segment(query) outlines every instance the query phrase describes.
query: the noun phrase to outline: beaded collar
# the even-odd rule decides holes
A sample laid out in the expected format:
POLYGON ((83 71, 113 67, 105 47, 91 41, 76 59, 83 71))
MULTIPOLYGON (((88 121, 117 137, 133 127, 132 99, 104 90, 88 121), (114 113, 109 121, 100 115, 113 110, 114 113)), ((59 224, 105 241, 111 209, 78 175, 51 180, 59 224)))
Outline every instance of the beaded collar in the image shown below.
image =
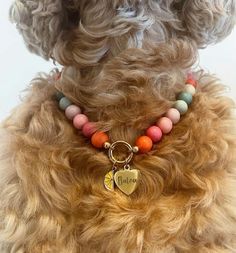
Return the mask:
MULTIPOLYGON (((153 144, 161 141, 163 135, 170 133, 174 125, 178 123, 182 115, 186 114, 196 92, 197 83, 192 74, 188 74, 185 87, 183 91, 177 95, 177 99, 173 107, 168 110, 162 117, 157 120, 156 124, 152 125, 146 130, 146 134, 137 138, 134 146, 131 145, 123 140, 118 140, 114 143, 110 143, 108 134, 100 131, 96 131, 96 122, 90 122, 87 116, 83 114, 81 108, 73 103, 62 93, 58 91, 55 95, 59 105, 60 109, 64 111, 68 120, 72 122, 75 128, 81 131, 84 136, 91 139, 91 143, 95 148, 102 149, 104 148, 108 150, 108 156, 112 164, 112 169, 105 175, 104 182, 105 188, 110 191, 114 191, 116 186, 121 192, 127 195, 131 195, 137 188, 141 177, 141 174, 139 170, 131 168, 130 163, 134 155, 138 153, 144 154, 152 150, 153 144), (123 160, 116 159, 114 155, 114 151, 121 146, 126 147, 128 156, 123 160)), ((59 75, 57 79, 61 78, 59 73, 59 75)))

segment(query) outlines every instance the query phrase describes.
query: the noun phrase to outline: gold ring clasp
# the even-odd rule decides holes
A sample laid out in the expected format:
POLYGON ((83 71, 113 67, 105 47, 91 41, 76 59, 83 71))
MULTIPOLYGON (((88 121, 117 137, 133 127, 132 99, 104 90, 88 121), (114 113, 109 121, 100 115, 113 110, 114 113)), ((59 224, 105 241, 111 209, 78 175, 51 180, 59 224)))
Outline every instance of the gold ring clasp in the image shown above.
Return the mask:
POLYGON ((133 156, 133 150, 132 146, 128 143, 124 141, 117 141, 113 143, 112 143, 108 151, 109 158, 112 163, 115 164, 127 164, 132 160, 133 156), (113 152, 117 146, 121 146, 121 145, 125 146, 128 150, 129 154, 126 159, 122 160, 119 160, 114 157, 113 152))

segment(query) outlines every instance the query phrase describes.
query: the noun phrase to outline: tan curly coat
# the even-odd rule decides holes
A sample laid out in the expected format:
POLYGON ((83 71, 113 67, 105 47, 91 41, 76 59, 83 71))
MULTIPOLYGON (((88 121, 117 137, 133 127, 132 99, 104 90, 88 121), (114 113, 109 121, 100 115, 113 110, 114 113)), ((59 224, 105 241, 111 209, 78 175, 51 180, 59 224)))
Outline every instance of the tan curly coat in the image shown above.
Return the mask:
MULTIPOLYGON (((54 72, 49 75, 42 74, 32 82, 22 102, 2 124, 1 131, 0 173, 0 243, 1 253, 171 253, 236 253, 236 135, 234 110, 236 103, 224 96, 225 88, 216 78, 201 71, 194 73, 199 84, 193 103, 188 112, 174 128, 150 153, 135 156, 132 166, 141 171, 141 183, 136 192, 128 197, 117 190, 113 193, 105 190, 103 184, 104 175, 112 167, 105 151, 100 151, 93 148, 88 139, 83 137, 81 132, 76 131, 59 108, 54 96, 56 90, 60 90, 76 104, 82 107, 90 120, 98 122, 98 129, 109 131, 110 141, 125 140, 134 145, 136 138, 151 124, 172 106, 178 93, 183 89, 187 72, 196 61, 197 47, 203 43, 203 37, 196 32, 194 40, 174 38, 174 34, 163 43, 155 44, 153 38, 145 42, 141 48, 122 49, 121 44, 108 43, 111 47, 96 59, 92 57, 94 53, 93 48, 81 47, 78 55, 75 48, 71 46, 58 48, 64 35, 54 44, 55 40, 48 41, 47 48, 40 47, 40 32, 36 45, 32 41, 34 37, 23 33, 29 44, 45 56, 55 52, 54 57, 66 66, 60 81, 53 81, 54 72)), ((43 1, 30 1, 22 0, 15 3, 37 8, 39 15, 45 9, 35 4, 43 1)), ((190 1, 165 1, 174 4, 179 11, 182 2, 191 5, 190 1)), ((23 14, 19 23, 26 29, 25 19, 23 14)), ((68 1, 76 6, 86 1, 68 1)), ((222 39, 229 33, 222 30, 222 39)), ((101 40, 97 37, 97 46, 102 44, 101 40)), ((167 26, 171 35, 173 26, 167 26)), ((82 36, 79 41, 88 42, 85 35, 85 41, 82 36)), ((146 1, 151 5, 158 1, 146 1)), ((164 2, 160 1, 160 8, 164 6, 164 2)), ((124 42, 126 37, 116 40, 124 42)), ((55 1, 57 5, 65 1, 55 1)), ((155 21, 151 31, 155 30, 155 21)), ((29 13, 36 15, 37 11, 29 13)), ((127 3, 136 1, 122 1, 127 3)))

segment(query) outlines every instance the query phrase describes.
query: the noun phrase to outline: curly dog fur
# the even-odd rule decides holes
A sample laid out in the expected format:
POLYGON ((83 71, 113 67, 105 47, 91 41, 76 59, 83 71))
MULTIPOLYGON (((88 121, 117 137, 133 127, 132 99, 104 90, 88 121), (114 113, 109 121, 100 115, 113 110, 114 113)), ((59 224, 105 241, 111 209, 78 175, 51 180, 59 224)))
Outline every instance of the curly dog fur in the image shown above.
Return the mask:
POLYGON ((194 101, 189 111, 168 135, 148 154, 135 156, 133 166, 139 169, 142 175, 141 184, 135 193, 128 197, 118 191, 113 193, 104 190, 103 177, 112 166, 105 152, 94 149, 86 138, 76 131, 60 110, 53 96, 56 90, 60 90, 76 104, 80 105, 91 120, 98 122, 97 128, 109 132, 111 141, 123 139, 132 144, 139 135, 174 103, 176 94, 183 90, 186 73, 198 59, 198 48, 221 40, 230 33, 235 22, 236 3, 232 0, 225 1, 169 0, 165 1, 109 0, 80 1, 76 0, 17 0, 11 10, 11 16, 22 34, 29 49, 46 58, 52 58, 65 66, 60 81, 53 80, 54 73, 41 74, 32 81, 22 102, 1 125, 0 180, 0 253, 96 253, 231 253, 236 251, 236 152, 235 103, 224 95, 225 87, 216 77, 200 71, 194 73, 199 85, 194 101))
POLYGON ((127 48, 149 48, 151 42, 164 42, 171 38, 181 38, 184 36, 189 37, 195 40, 198 46, 205 46, 211 43, 217 42, 227 36, 231 31, 235 23, 235 17, 236 11, 235 0, 207 0, 203 1, 195 0, 108 0, 95 0, 91 1, 83 0, 17 0, 11 10, 11 17, 24 37, 26 44, 31 51, 43 56, 47 59, 52 56, 59 62, 64 65, 92 66, 104 58, 112 58, 127 48))

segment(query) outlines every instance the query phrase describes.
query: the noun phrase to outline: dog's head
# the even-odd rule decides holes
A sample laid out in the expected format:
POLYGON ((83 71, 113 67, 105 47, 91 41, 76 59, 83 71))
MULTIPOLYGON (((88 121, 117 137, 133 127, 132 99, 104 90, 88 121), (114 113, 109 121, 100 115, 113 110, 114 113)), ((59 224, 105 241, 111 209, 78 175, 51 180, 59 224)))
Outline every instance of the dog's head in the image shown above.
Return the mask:
POLYGON ((127 48, 137 47, 148 48, 152 43, 164 42, 171 38, 182 37, 184 36, 189 37, 195 41, 199 47, 204 47, 211 43, 215 43, 226 37, 232 30, 235 23, 236 5, 236 0, 206 0, 202 1, 196 0, 121 0, 96 0, 92 1, 84 0, 16 0, 11 9, 10 15, 12 20, 16 25, 23 37, 28 48, 33 52, 42 56, 47 59, 52 58, 64 65, 93 66, 107 58, 111 58, 127 48))

